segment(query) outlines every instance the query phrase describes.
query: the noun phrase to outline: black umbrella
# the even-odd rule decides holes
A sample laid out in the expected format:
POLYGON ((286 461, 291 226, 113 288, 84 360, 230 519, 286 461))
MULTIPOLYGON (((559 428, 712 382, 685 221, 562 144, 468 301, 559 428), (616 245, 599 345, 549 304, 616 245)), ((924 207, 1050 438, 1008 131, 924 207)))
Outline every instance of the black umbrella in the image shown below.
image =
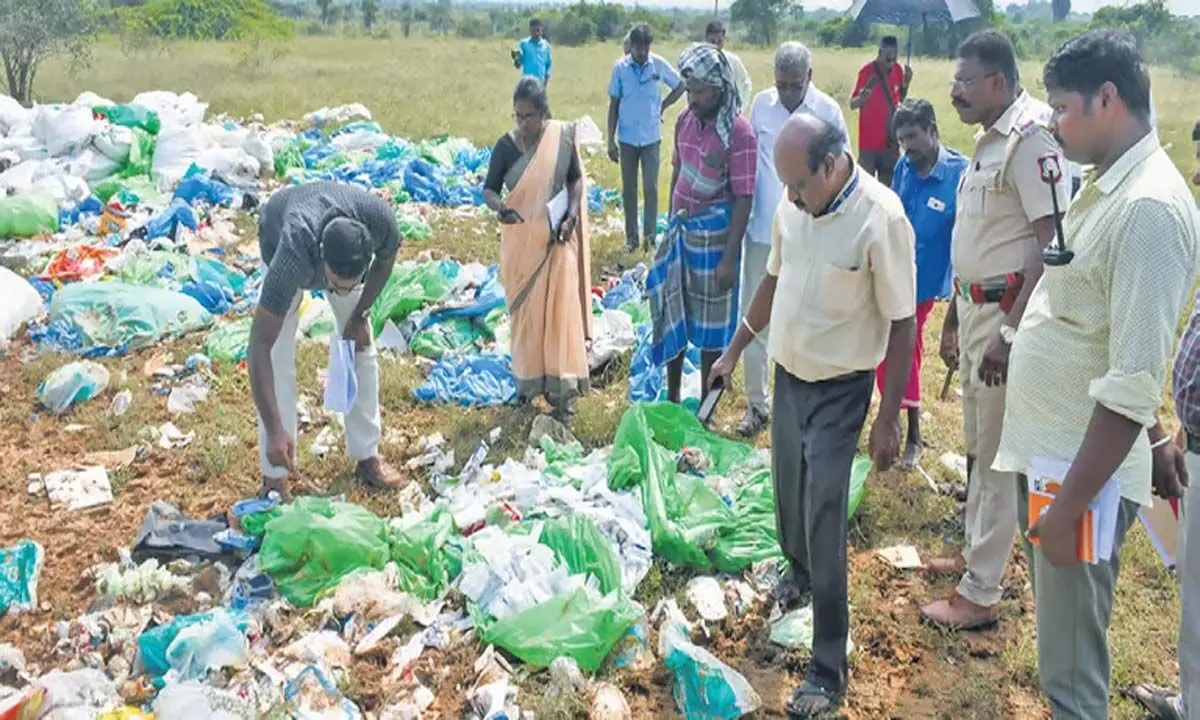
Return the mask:
POLYGON ((912 26, 933 23, 952 23, 980 16, 980 11, 972 0, 856 0, 848 11, 851 18, 861 22, 907 26, 909 30, 907 45, 908 60, 911 60, 912 37, 912 26))

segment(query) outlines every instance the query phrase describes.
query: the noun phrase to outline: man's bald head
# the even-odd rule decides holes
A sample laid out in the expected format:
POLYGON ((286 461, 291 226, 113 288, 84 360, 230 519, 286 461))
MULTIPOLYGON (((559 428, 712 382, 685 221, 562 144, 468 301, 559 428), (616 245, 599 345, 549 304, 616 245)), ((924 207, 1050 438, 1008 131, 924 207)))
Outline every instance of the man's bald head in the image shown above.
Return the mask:
POLYGON ((782 128, 775 144, 775 163, 778 176, 787 188, 790 200, 802 210, 816 214, 827 206, 845 179, 836 177, 839 158, 844 154, 845 137, 840 129, 809 113, 793 114, 782 128))

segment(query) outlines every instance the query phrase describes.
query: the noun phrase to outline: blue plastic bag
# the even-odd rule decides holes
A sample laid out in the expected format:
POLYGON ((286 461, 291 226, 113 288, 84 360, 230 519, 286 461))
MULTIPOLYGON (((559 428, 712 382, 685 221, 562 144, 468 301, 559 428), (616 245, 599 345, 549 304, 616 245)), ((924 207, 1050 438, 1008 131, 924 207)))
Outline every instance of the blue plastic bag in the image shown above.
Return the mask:
POLYGON ((189 205, 194 204, 199 198, 212 205, 232 206, 237 196, 231 187, 220 181, 203 174, 192 174, 180 181, 173 196, 174 200, 181 200, 189 205))
POLYGON ((189 204, 177 200, 161 213, 149 221, 146 226, 147 239, 151 240, 164 237, 173 238, 177 228, 181 224, 191 230, 195 231, 198 225, 196 216, 189 204))
POLYGON ((515 402, 517 397, 516 381, 511 368, 511 359, 507 356, 486 354, 467 358, 445 357, 434 366, 425 382, 414 390, 414 396, 422 402, 455 404, 465 407, 502 405, 515 402))
MULTIPOLYGON (((138 639, 139 656, 146 671, 158 687, 163 687, 163 676, 173 667, 169 659, 172 645, 182 631, 186 628, 215 621, 217 613, 228 613, 223 608, 221 610, 198 614, 177 616, 169 623, 152 628, 141 634, 138 639)), ((250 622, 248 616, 236 611, 229 614, 229 618, 238 631, 243 633, 249 628, 250 622)), ((183 648, 177 648, 174 657, 182 657, 183 648)))
POLYGON ((118 353, 128 349, 150 346, 165 337, 179 335, 212 325, 213 317, 196 300, 184 294, 160 288, 132 285, 119 282, 75 283, 66 286, 56 292, 51 303, 49 319, 52 331, 46 332, 42 341, 59 348, 83 351, 98 349, 116 349, 118 353), (71 345, 61 345, 55 341, 71 340, 71 345))
POLYGON ((37 607, 37 586, 40 573, 44 560, 44 549, 37 543, 30 540, 21 540, 14 547, 0 548, 0 618, 10 611, 14 612, 31 611, 37 607))

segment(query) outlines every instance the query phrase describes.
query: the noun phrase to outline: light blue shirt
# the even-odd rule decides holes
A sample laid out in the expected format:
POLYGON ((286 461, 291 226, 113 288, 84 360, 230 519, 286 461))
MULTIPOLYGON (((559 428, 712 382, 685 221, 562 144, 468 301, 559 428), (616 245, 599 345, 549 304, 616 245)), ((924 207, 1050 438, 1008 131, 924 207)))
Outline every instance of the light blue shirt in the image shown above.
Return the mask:
POLYGON ((920 303, 949 295, 951 288, 951 255, 950 250, 957 203, 957 189, 962 173, 970 162, 961 153, 942 145, 934 166, 928 175, 920 176, 908 156, 902 156, 894 169, 892 188, 900 198, 915 233, 916 281, 916 301, 920 303))
POLYGON ((531 36, 520 42, 518 48, 521 58, 523 75, 535 77, 544 84, 550 76, 552 67, 551 47, 548 41, 543 38, 535 41, 531 36))
POLYGON ((683 81, 671 64, 652 52, 644 65, 637 64, 631 55, 626 55, 616 62, 613 68, 609 88, 610 97, 619 101, 619 110, 617 135, 619 142, 636 147, 644 147, 661 141, 661 108, 662 98, 660 85, 664 85, 673 92, 683 81))

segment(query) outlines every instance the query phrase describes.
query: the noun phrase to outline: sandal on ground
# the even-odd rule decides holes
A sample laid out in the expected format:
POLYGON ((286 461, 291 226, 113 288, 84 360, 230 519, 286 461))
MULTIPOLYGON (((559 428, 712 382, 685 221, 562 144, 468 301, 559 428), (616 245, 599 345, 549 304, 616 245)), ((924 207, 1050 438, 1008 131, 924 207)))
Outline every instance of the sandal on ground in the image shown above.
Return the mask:
POLYGON ((837 695, 822 688, 808 681, 806 681, 795 689, 790 701, 786 705, 787 717, 792 718, 820 718, 833 716, 840 704, 840 699, 837 695))
POLYGON ((1142 683, 1120 690, 1121 694, 1136 703, 1152 718, 1156 720, 1185 720, 1180 696, 1169 689, 1154 685, 1142 683))

